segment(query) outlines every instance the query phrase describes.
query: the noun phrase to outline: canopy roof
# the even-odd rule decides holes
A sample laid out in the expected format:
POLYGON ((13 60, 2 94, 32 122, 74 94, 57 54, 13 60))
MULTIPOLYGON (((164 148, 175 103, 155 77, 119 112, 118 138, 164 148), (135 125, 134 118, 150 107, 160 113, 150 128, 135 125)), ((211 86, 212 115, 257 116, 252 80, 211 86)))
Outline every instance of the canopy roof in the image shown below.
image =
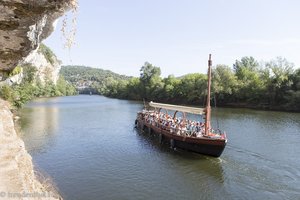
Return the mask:
POLYGON ((188 113, 197 114, 202 115, 203 114, 205 109, 203 108, 189 107, 185 106, 181 106, 168 104, 156 103, 151 101, 149 104, 151 107, 158 108, 160 108, 170 110, 178 111, 188 113))

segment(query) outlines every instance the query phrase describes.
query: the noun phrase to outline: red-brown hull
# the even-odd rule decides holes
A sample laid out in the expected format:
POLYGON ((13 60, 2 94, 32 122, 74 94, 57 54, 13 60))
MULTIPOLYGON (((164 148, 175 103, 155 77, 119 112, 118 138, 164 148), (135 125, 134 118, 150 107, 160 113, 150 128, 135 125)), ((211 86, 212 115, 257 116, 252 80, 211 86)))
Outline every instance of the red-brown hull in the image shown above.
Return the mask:
POLYGON ((160 139, 171 144, 172 147, 177 147, 186 150, 191 151, 202 154, 218 157, 221 155, 226 145, 227 141, 227 139, 215 139, 207 137, 187 137, 179 135, 173 134, 168 131, 152 125, 142 120, 138 119, 136 120, 137 126, 137 127, 145 130, 145 131, 159 135, 160 139))

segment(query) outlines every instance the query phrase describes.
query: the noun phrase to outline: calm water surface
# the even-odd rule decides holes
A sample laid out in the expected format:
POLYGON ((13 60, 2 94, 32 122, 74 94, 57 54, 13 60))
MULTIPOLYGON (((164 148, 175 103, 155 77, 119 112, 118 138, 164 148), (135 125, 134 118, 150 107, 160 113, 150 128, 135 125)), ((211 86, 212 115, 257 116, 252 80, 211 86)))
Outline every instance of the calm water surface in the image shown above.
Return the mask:
POLYGON ((133 126, 137 111, 142 110, 142 103, 133 101, 111 99, 100 96, 75 96, 45 99, 39 99, 28 104, 21 111, 21 135, 25 142, 26 147, 32 156, 35 164, 53 178, 63 197, 68 200, 125 199, 291 199, 300 199, 300 114, 294 113, 256 111, 244 109, 218 109, 213 111, 213 122, 216 127, 216 113, 221 128, 226 130, 229 142, 220 158, 213 158, 177 150, 173 151, 167 146, 162 146, 145 134, 135 130, 133 126))

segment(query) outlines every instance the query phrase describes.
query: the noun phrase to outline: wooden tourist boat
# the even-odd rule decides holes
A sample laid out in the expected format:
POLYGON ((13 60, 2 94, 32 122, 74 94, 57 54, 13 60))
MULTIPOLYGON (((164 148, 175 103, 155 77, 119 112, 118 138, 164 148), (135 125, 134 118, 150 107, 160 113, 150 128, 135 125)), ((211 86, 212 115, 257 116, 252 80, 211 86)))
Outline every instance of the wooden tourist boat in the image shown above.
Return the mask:
POLYGON ((150 134, 152 133, 158 135, 160 143, 166 142, 170 144, 172 148, 177 147, 186 150, 202 154, 218 157, 222 154, 227 142, 226 133, 219 130, 216 131, 211 128, 211 108, 210 104, 211 82, 211 55, 209 55, 208 68, 208 87, 206 108, 201 108, 182 106, 150 102, 149 105, 152 109, 145 110, 138 112, 136 122, 135 120, 136 127, 142 129, 150 134), (204 123, 198 122, 192 122, 186 119, 186 114, 189 113, 199 115, 204 115, 205 121, 204 123), (183 112, 183 118, 179 120, 175 117, 178 112, 183 112), (161 112, 162 109, 169 111, 174 111, 173 116, 161 112), (189 126, 189 129, 185 128, 189 126))

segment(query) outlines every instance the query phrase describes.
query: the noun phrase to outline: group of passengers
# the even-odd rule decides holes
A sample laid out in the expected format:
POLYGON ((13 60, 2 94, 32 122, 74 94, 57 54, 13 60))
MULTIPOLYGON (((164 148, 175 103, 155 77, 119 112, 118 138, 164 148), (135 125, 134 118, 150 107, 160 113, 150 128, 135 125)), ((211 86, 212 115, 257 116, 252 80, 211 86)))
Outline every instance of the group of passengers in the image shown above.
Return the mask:
POLYGON ((165 130, 170 131, 170 133, 179 135, 183 136, 196 137, 202 137, 204 133, 204 123, 196 121, 190 120, 185 120, 179 117, 180 118, 174 118, 170 115, 166 113, 159 112, 153 111, 155 112, 144 112, 143 114, 143 118, 147 123, 165 130))

